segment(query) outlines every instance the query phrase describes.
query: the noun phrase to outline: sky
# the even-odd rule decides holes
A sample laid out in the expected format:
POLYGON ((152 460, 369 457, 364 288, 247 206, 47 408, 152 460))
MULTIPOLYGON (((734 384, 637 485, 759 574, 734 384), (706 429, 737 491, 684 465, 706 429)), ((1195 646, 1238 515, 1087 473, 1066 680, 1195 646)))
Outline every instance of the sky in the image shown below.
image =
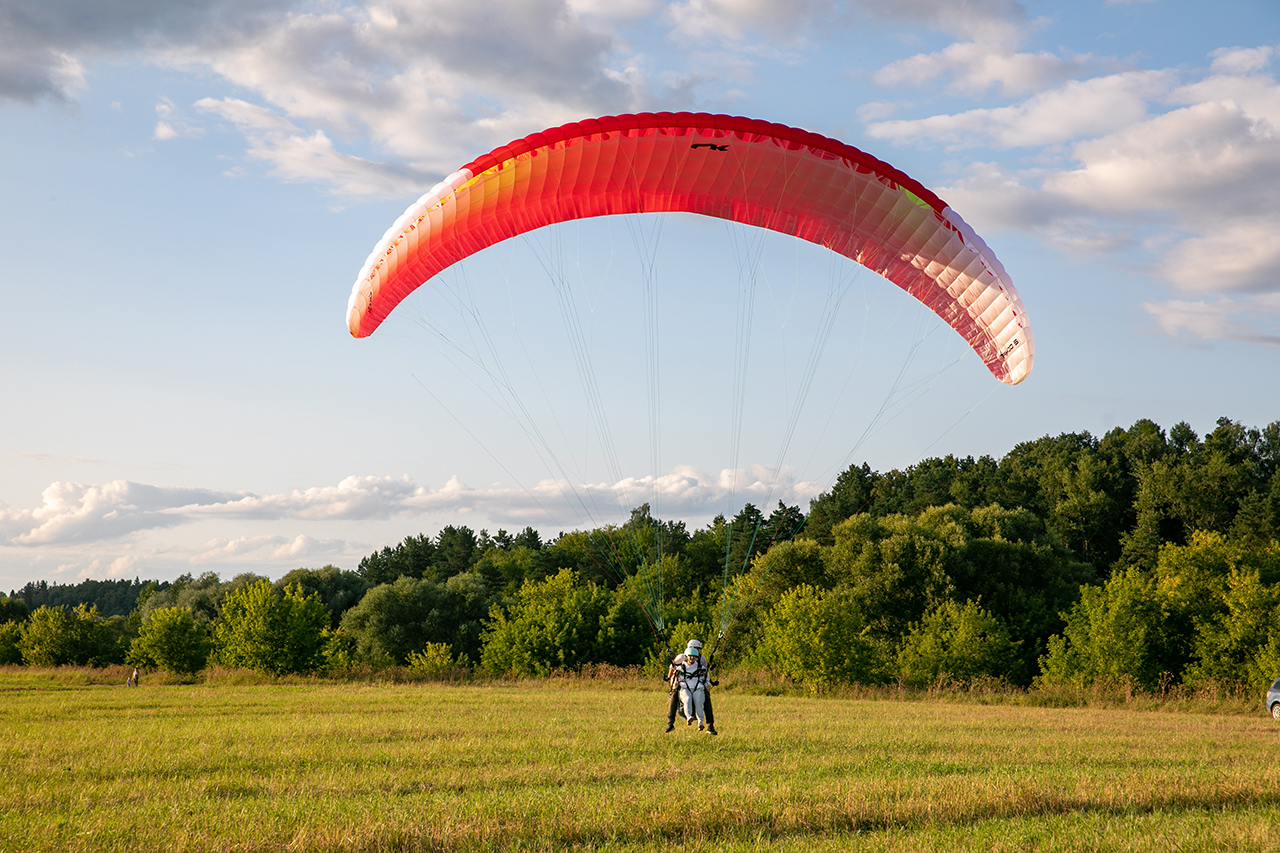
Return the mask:
POLYGON ((389 0, 191 0, 0 0, 0 290, 8 318, 0 338, 0 590, 30 582, 253 572, 275 578, 297 567, 355 567, 367 553, 448 524, 556 533, 617 521, 642 501, 695 527, 743 505, 808 504, 848 463, 900 469, 931 456, 1003 455, 1020 442, 1071 431, 1100 435, 1143 418, 1208 432, 1221 416, 1255 427, 1280 419, 1280 5, 1273 0, 902 0, 389 0), (834 137, 892 163, 945 198, 988 242, 1019 288, 1036 338, 1035 371, 1015 388, 997 383, 950 329, 883 280, 808 245, 685 215, 571 223, 491 248, 422 287, 368 340, 346 333, 346 299, 365 256, 399 214, 436 181, 483 153, 531 132, 592 116, 659 110, 707 111, 766 119, 834 137))

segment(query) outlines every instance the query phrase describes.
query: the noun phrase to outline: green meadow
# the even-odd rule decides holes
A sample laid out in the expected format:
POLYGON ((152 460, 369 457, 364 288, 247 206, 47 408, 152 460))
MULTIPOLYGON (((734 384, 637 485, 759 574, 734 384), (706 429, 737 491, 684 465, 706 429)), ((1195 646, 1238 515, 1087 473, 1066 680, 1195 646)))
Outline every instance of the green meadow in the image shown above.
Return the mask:
POLYGON ((1262 713, 1212 714, 1108 708, 1052 708, 946 701, 765 696, 723 689, 716 697, 719 738, 682 726, 665 735, 666 694, 660 684, 558 680, 474 685, 315 682, 109 685, 68 682, 51 672, 0 670, 0 846, 5 850, 636 850, 1274 850, 1280 847, 1280 728, 1262 713))

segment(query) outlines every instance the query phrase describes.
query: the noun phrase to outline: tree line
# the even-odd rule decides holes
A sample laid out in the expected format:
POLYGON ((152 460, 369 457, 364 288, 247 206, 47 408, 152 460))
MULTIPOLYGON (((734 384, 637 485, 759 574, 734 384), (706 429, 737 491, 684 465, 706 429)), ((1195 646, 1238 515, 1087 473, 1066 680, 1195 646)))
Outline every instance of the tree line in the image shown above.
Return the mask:
MULTIPOLYGON (((102 616, 126 616, 135 609, 139 595, 147 585, 136 578, 131 581, 123 579, 113 580, 86 579, 76 584, 51 584, 44 580, 29 582, 20 589, 10 591, 9 597, 22 600, 28 611, 32 611, 42 606, 56 607, 61 606, 74 607, 80 604, 95 605, 102 616)), ((169 587, 169 581, 157 582, 157 588, 163 589, 169 587)))
POLYGON ((1017 684, 1127 679, 1149 686, 1205 682, 1257 684, 1280 673, 1280 421, 1257 430, 1224 418, 1202 439, 1184 422, 1166 431, 1148 419, 1097 437, 1077 432, 1020 443, 1001 459, 945 456, 884 473, 854 464, 805 510, 780 504, 768 514, 753 506, 694 531, 639 506, 625 523, 543 539, 532 527, 515 534, 448 526, 433 537, 418 534, 365 557, 356 569, 297 569, 275 582, 256 576, 185 575, 170 583, 98 582, 77 602, 68 587, 31 584, 0 602, 0 662, 47 665, 122 662, 192 673, 211 663, 282 673, 402 666, 431 671, 467 667, 494 673, 538 674, 595 663, 658 665, 663 654, 654 641, 655 612, 678 644, 693 635, 712 641, 729 618, 718 659, 725 665, 760 666, 816 687, 852 683, 929 683, 939 678, 999 678, 1017 684), (661 566, 661 597, 638 580, 654 577, 661 566))

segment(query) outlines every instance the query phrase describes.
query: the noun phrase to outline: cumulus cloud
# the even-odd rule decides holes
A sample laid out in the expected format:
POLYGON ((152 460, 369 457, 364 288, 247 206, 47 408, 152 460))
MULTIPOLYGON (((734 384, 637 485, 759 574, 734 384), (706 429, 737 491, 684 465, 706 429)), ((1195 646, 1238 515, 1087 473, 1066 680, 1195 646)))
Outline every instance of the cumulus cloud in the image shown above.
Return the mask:
POLYGON ((1273 345, 1277 315, 1252 297, 1233 301, 1233 294, 1276 294, 1280 288, 1275 272, 1280 258, 1280 132, 1280 83, 1268 72, 1278 52, 1272 47, 1215 50, 1211 67, 1200 76, 1171 70, 1129 71, 1063 82, 1008 106, 909 120, 872 121, 868 133, 903 143, 935 143, 953 147, 1025 148, 1036 154, 1023 169, 989 163, 974 164, 966 177, 939 191, 977 226, 1024 229, 1065 250, 1098 254, 1128 252, 1126 264, 1146 256, 1145 267, 1180 293, 1218 296, 1206 302, 1181 300, 1147 306, 1159 329, 1169 334, 1273 345))
POLYGON ((1165 218, 1173 220, 1174 229, 1160 228, 1168 239, 1152 241, 1162 254, 1153 267, 1175 288, 1188 293, 1264 292, 1280 289, 1274 272, 1280 259, 1280 242, 1274 238, 1280 227, 1280 142, 1273 116, 1252 116, 1237 103, 1225 100, 1195 104, 1168 112, 1098 139, 1082 142, 1073 149, 1074 167, 1044 174, 1039 191, 1048 198, 1062 199, 1069 208, 1097 213, 1099 227, 1105 227, 1105 217, 1143 217, 1151 224, 1165 218))
POLYGON ((244 495, 222 502, 177 507, 173 510, 193 517, 217 517, 260 520, 300 519, 312 520, 371 519, 413 514, 429 505, 433 494, 447 495, 456 489, 453 480, 437 493, 416 485, 408 477, 347 477, 336 485, 297 489, 284 493, 261 495, 244 495))
POLYGON ((164 98, 156 105, 157 123, 153 133, 153 138, 158 141, 164 141, 181 138, 193 138, 202 135, 202 129, 187 122, 170 99, 164 98))
POLYGON ((1103 211, 1167 210, 1193 221, 1264 214, 1276 210, 1280 197, 1280 140, 1269 121, 1252 116, 1230 101, 1195 104, 1140 122, 1108 136, 1079 143, 1072 152, 1077 167, 1059 171, 1046 178, 1045 189, 1103 211))
POLYGON ((85 68, 75 57, 56 49, 25 44, 11 34, 0 31, 0 98, 30 103, 44 98, 65 101, 85 85, 85 68))
POLYGON ((171 512, 174 507, 223 502, 234 496, 223 493, 197 489, 162 487, 119 481, 100 485, 54 482, 43 491, 41 506, 28 510, 10 510, 0 506, 0 534, 9 544, 37 546, 49 544, 113 539, 142 530, 183 524, 187 519, 171 512))
POLYGON ((237 99, 227 98, 219 100, 206 98, 195 103, 197 109, 232 122, 249 143, 248 158, 269 165, 269 174, 287 182, 312 182, 328 185, 335 194, 354 197, 401 194, 407 192, 420 192, 432 184, 432 177, 408 167, 371 161, 338 151, 325 133, 319 130, 309 133, 268 109, 237 99))
POLYGON ((998 41, 1016 38, 1026 25, 1025 9, 1017 0, 968 0, 962 3, 943 0, 899 0, 890 4, 874 0, 794 0, 787 2, 772 0, 674 0, 667 5, 666 16, 676 36, 698 40, 712 39, 742 40, 751 32, 767 32, 771 38, 791 38, 820 33, 867 19, 917 25, 953 34, 998 41))
POLYGON ((789 3, 778 3, 767 0, 682 0, 669 4, 666 13, 675 33, 686 38, 697 40, 713 38, 733 40, 744 39, 748 30, 766 27, 791 34, 807 28, 807 24, 817 17, 830 18, 834 12, 836 4, 825 0, 799 0, 789 3))
POLYGON ((950 115, 937 115, 921 119, 872 122, 867 129, 870 136, 902 142, 929 140, 955 147, 991 146, 1001 148, 1034 147, 1053 145, 1122 129, 1148 117, 1147 102, 1170 92, 1176 79, 1170 72, 1150 71, 1115 74, 1082 81, 1070 80, 1054 88, 1039 93, 1018 104, 1004 107, 977 109, 950 115))
POLYGON ((176 42, 182 43, 233 27, 246 27, 270 10, 287 8, 293 0, 189 0, 180 4, 161 0, 65 0, 53 4, 47 0, 8 0, 0 6, 0 97, 33 103, 42 99, 66 100, 74 90, 85 86, 85 62, 176 42))
POLYGON ((345 555, 348 543, 339 539, 328 539, 318 540, 306 535, 300 534, 292 538, 281 536, 267 535, 243 537, 232 539, 216 539, 207 541, 188 559, 192 565, 239 563, 295 563, 307 561, 317 561, 345 555))
MULTIPOLYGON (((138 558, 134 555, 125 555, 108 561, 105 569, 107 576, 114 578, 123 578, 135 573, 138 563, 138 558)), ((81 573, 81 577, 90 577, 97 572, 98 566, 92 566, 81 573)))
POLYGON ((255 29, 226 33, 216 41, 202 41, 165 54, 164 59, 176 65, 208 67, 294 121, 323 128, 342 136, 366 135, 387 152, 441 172, 460 165, 459 155, 590 112, 618 111, 633 106, 639 95, 628 64, 612 64, 619 46, 612 35, 585 24, 563 0, 520 0, 495 7, 469 0, 394 0, 338 7, 308 6, 255 29))
POLYGON ((125 578, 131 575, 137 577, 137 572, 142 564, 138 555, 134 554, 126 554, 121 556, 109 558, 94 558, 83 564, 67 564, 59 566, 54 575, 68 575, 74 572, 75 576, 80 579, 95 578, 125 578))
POLYGON ((961 42, 952 44, 939 52, 917 55, 893 62, 873 74, 874 81, 885 86, 904 85, 924 86, 941 77, 949 78, 948 88, 960 92, 979 93, 994 87, 1007 96, 1039 91, 1050 85, 1076 76, 1088 67, 1092 57, 1084 56, 1063 57, 1045 52, 1034 53, 1019 53, 999 43, 981 42, 961 42))
POLYGON ((1243 75, 1266 68, 1276 55, 1277 50, 1273 45, 1253 48, 1222 48, 1212 52, 1213 61, 1210 70, 1218 74, 1235 75, 1243 75))
POLYGON ((659 0, 568 0, 568 6, 576 15, 612 20, 635 20, 653 14, 661 5, 659 0))
MULTIPOLYGON (((361 521, 434 515, 445 516, 475 512, 498 523, 548 523, 593 526, 626 514, 643 501, 658 501, 666 514, 693 515, 723 511, 731 494, 739 501, 801 503, 819 494, 819 484, 797 481, 792 471, 758 467, 709 475, 691 467, 678 467, 660 476, 626 478, 615 483, 575 483, 547 480, 525 488, 472 488, 454 476, 437 490, 418 485, 408 477, 352 476, 335 484, 264 495, 154 486, 122 481, 96 485, 54 483, 44 491, 42 506, 29 510, 0 509, 0 534, 10 546, 44 546, 119 540, 144 531, 206 521, 279 522, 361 521)), ((216 540, 203 549, 205 563, 251 552, 269 552, 275 560, 323 555, 343 548, 341 540, 316 540, 306 536, 283 537, 274 535, 216 540)))
POLYGON ((1202 236, 1184 239, 1171 248, 1158 266, 1163 275, 1180 290, 1191 293, 1233 293, 1277 290, 1276 272, 1280 267, 1280 213, 1249 218, 1231 217, 1210 229, 1202 236))
POLYGON ((894 3, 884 3, 879 0, 855 0, 852 4, 878 18, 931 27, 940 31, 982 42, 1001 43, 1016 41, 1031 23, 1028 19, 1024 5, 1016 0, 963 0, 957 3, 946 0, 904 0, 894 3))
POLYGON ((821 490, 816 484, 796 481, 790 469, 776 473, 763 467, 710 474, 683 465, 662 476, 628 477, 614 483, 572 483, 561 480, 544 480, 530 486, 473 488, 455 476, 438 489, 426 488, 405 477, 348 477, 339 483, 271 495, 244 495, 234 500, 174 509, 191 517, 215 517, 264 520, 289 519, 324 520, 381 519, 404 516, 477 512, 502 524, 553 519, 557 523, 601 524, 597 513, 624 515, 643 501, 660 500, 665 511, 680 514, 696 514, 720 509, 731 492, 747 500, 761 500, 773 497, 795 503, 815 496, 821 490))
POLYGON ((1232 300, 1223 298, 1201 301, 1171 301, 1160 303, 1146 303, 1142 306, 1165 334, 1176 337, 1187 335, 1193 339, 1234 341, 1280 348, 1280 334, 1275 331, 1280 315, 1280 294, 1269 294, 1232 300))
MULTIPOLYGON (((278 142, 250 136, 251 156, 279 165, 282 160, 307 163, 304 169, 276 167, 276 175, 303 175, 330 167, 351 167, 351 161, 334 155, 334 141, 367 138, 377 153, 402 164, 406 172, 432 174, 432 182, 480 152, 527 133, 595 113, 623 112, 646 105, 647 78, 613 35, 584 21, 564 0, 520 0, 500 6, 463 0, 395 0, 385 3, 352 4, 338 8, 310 6, 252 31, 236 32, 212 44, 203 42, 165 56, 174 65, 208 68, 256 96, 273 111, 312 132, 288 135, 278 142)), ((340 179, 329 181, 348 194, 389 194, 380 184, 340 179)), ((421 189, 401 183, 396 195, 421 189)))

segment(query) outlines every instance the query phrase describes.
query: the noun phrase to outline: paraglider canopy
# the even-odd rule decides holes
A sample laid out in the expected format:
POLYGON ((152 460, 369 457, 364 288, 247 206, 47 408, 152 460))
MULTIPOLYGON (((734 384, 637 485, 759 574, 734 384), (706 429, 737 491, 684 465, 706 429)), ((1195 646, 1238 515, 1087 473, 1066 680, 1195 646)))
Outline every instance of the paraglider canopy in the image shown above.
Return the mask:
POLYGON ((427 192, 399 218, 369 255, 353 287, 347 313, 348 330, 357 338, 369 335, 409 293, 447 267, 490 245, 546 225, 584 217, 655 212, 690 212, 766 228, 829 248, 879 273, 923 303, 960 334, 996 378, 1011 385, 1023 381, 1033 368, 1034 346, 1024 307, 1006 271, 984 242, 950 207, 927 188, 886 163, 842 142, 795 128, 747 118, 695 113, 655 113, 605 117, 567 124, 519 139, 467 164, 427 192))

